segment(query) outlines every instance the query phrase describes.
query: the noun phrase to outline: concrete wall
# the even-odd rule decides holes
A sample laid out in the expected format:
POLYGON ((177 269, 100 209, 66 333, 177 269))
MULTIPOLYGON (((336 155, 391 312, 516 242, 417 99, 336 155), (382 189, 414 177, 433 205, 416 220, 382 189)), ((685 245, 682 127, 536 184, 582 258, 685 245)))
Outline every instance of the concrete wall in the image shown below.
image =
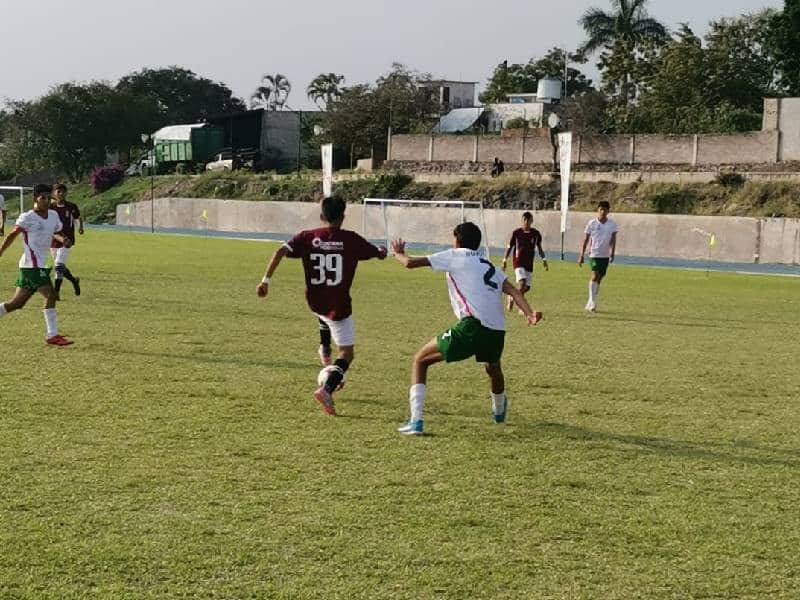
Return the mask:
MULTIPOLYGON (((778 159, 780 133, 776 130, 729 135, 698 135, 669 136, 663 135, 611 135, 577 136, 573 142, 573 160, 579 164, 698 164, 713 165, 775 163, 778 159)), ((434 161, 472 161, 475 136, 468 135, 454 136, 442 135, 435 138, 434 161)), ((390 160, 427 161, 431 135, 394 135, 390 160)), ((549 141, 537 136, 526 138, 524 163, 550 163, 552 155, 549 141)), ((517 156, 516 138, 504 137, 480 136, 478 146, 490 144, 495 156, 517 156)), ((797 152, 800 153, 800 135, 798 133, 797 152)), ((795 151, 786 145, 787 151, 795 151)))
POLYGON ((523 151, 522 146, 525 140, 521 137, 516 139, 511 143, 507 140, 493 137, 480 138, 478 144, 478 162, 493 162, 494 158, 497 157, 506 163, 517 163, 521 162, 523 155, 523 151))
MULTIPOLYGON (((729 217, 707 217, 620 213, 612 216, 620 226, 618 253, 622 256, 652 257, 702 260, 708 257, 708 232, 716 235, 717 243, 711 254, 713 260, 729 262, 760 262, 800 264, 800 219, 764 219, 729 217)), ((313 203, 267 202, 169 198, 156 200, 154 207, 156 229, 188 229, 239 232, 262 232, 290 235, 318 224, 319 208, 313 203), (207 221, 202 218, 204 209, 209 217, 207 221)), ((461 220, 461 210, 445 208, 393 207, 388 209, 391 236, 401 236, 410 241, 450 244, 452 227, 461 220)), ((518 225, 521 211, 486 209, 484 213, 490 246, 499 248, 505 245, 507 235, 518 225)), ((560 248, 560 213, 553 211, 538 211, 535 217, 535 226, 543 232, 545 249, 551 253, 560 248)), ((150 227, 150 202, 117 206, 117 225, 150 227)), ((593 215, 589 213, 570 213, 565 247, 574 252, 579 249, 585 225, 593 215)), ((382 210, 371 208, 367 210, 367 237, 380 238, 384 235, 382 210)), ((348 208, 346 227, 362 232, 363 206, 351 204, 348 208)), ((466 210, 466 218, 478 222, 478 211, 466 210)))
POLYGON ((781 153, 780 160, 787 161, 800 161, 800 98, 787 98, 779 100, 779 128, 781 132, 781 153))

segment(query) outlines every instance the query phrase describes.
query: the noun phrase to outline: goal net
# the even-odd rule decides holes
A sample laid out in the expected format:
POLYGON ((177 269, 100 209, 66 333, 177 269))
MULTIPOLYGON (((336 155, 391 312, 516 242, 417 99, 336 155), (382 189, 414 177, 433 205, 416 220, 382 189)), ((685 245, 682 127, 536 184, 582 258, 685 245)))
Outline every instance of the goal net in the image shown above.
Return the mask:
POLYGON ((437 200, 420 200, 365 198, 363 202, 362 221, 362 235, 368 239, 384 239, 388 249, 392 240, 400 238, 413 244, 451 247, 453 238, 452 231, 457 224, 470 221, 476 224, 481 229, 483 252, 489 257, 489 239, 484 216, 483 201, 437 200))
POLYGON ((3 197, 6 211, 7 211, 7 218, 13 216, 19 215, 26 210, 26 200, 29 208, 32 208, 32 188, 28 187, 14 186, 0 186, 0 193, 3 197))

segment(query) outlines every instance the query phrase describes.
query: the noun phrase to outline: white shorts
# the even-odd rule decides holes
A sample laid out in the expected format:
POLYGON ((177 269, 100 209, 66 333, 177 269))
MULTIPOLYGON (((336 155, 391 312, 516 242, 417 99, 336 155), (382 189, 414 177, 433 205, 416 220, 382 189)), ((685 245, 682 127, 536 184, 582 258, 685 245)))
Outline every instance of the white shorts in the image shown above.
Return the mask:
POLYGON ((333 321, 321 315, 317 315, 319 319, 327 325, 330 329, 333 342, 339 347, 348 346, 353 346, 355 341, 355 336, 354 325, 352 315, 345 319, 337 321, 333 321))
POLYGON ((525 281, 529 287, 532 286, 533 273, 523 268, 515 268, 514 270, 517 282, 519 283, 525 281))
POLYGON ((59 248, 51 248, 50 250, 52 255, 54 259, 55 264, 59 264, 66 265, 69 258, 70 248, 61 247, 59 248))

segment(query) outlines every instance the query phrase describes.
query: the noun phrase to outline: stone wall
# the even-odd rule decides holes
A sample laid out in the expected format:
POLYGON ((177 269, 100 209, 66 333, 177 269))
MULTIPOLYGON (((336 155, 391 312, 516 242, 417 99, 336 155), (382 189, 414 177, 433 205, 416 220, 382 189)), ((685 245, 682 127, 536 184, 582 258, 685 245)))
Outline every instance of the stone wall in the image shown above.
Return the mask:
MULTIPOLYGON (((762 219, 739 217, 708 217, 673 215, 620 213, 613 215, 621 228, 618 251, 621 256, 651 257, 699 260, 708 259, 708 235, 713 233, 718 241, 711 254, 712 260, 727 262, 800 264, 800 219, 762 219)), ((315 203, 268 202, 199 199, 164 198, 154 201, 155 225, 157 229, 181 229, 268 233, 290 235, 319 224, 319 209, 315 203), (204 210, 209 219, 202 219, 204 210)), ((402 236, 414 242, 450 244, 452 227, 461 220, 461 210, 449 208, 392 207, 388 209, 391 236, 402 236)), ((484 216, 490 247, 499 248, 505 246, 507 236, 519 223, 521 211, 485 209, 484 216)), ((560 213, 556 211, 538 211, 535 217, 535 226, 543 232, 545 250, 552 253, 560 248, 560 213)), ((117 225, 150 227, 150 202, 117 206, 117 225)), ((570 213, 565 240, 568 251, 577 251, 582 240, 585 224, 593 215, 589 213, 570 213)), ((382 211, 374 207, 367 209, 367 237, 378 238, 384 235, 382 211)), ((346 226, 362 232, 363 206, 351 204, 348 208, 346 226)), ((475 209, 465 211, 465 218, 479 222, 479 214, 475 209)))
POLYGON ((777 162, 778 154, 779 131, 764 131, 727 135, 698 135, 698 155, 697 164, 705 165, 732 164, 752 162, 760 162, 773 163, 777 162))

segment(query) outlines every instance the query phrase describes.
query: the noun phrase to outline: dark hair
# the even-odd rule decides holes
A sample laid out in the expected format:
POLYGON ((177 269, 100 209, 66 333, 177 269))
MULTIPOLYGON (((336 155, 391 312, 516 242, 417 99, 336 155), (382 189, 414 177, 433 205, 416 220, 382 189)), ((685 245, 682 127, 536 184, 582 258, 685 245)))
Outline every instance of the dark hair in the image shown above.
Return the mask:
POLYGON ((522 214, 522 218, 525 220, 532 220, 533 218, 533 216, 531 212, 527 211, 522 214))
POLYGON ((453 234, 458 242, 458 246, 462 248, 466 248, 477 251, 481 243, 481 231, 473 222, 464 222, 455 227, 453 234))
POLYGON ((53 192, 61 190, 65 192, 69 191, 66 185, 62 183, 58 183, 53 186, 53 192))
POLYGON ((598 209, 602 208, 606 210, 606 211, 610 211, 610 203, 607 201, 600 201, 597 206, 598 209))
POLYGON ((45 184, 36 184, 33 189, 33 194, 34 198, 43 195, 50 195, 52 192, 52 186, 45 184))
POLYGON ((334 223, 343 219, 344 217, 346 205, 344 199, 338 196, 335 195, 323 198, 321 205, 321 215, 324 221, 328 223, 334 223))

